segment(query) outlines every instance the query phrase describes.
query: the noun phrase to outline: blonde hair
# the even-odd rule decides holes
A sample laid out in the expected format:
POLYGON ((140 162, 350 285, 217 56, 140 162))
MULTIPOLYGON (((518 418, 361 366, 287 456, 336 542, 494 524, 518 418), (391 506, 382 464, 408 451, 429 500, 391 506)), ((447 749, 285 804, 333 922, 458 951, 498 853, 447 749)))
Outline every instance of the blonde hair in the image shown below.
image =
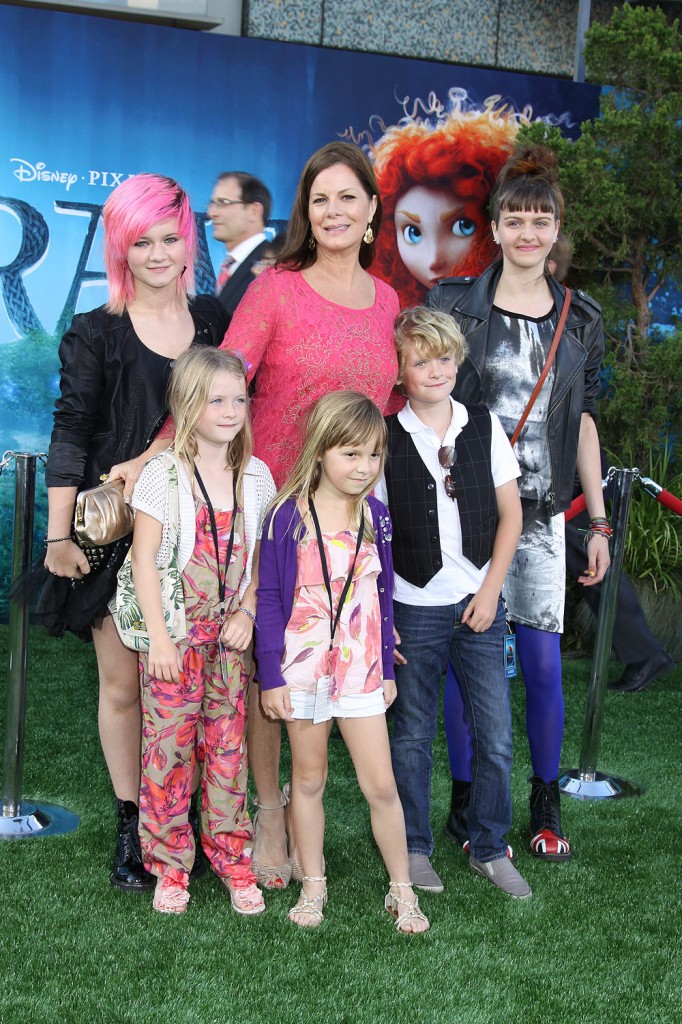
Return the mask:
MULTIPOLYGON (((298 501, 304 523, 308 514, 307 505, 309 496, 313 496, 319 485, 322 470, 321 460, 325 453, 332 448, 365 444, 375 437, 381 456, 380 466, 375 477, 361 494, 348 499, 352 521, 358 526, 362 503, 383 470, 387 447, 387 428, 381 411, 368 397, 356 392, 347 390, 331 393, 319 399, 311 411, 307 423, 304 445, 288 479, 274 501, 272 508, 274 513, 292 496, 298 501)), ((371 516, 365 516, 364 537, 370 541, 374 539, 371 516)))
POLYGON ((417 356, 422 359, 438 358, 451 353, 457 366, 464 362, 469 350, 467 342, 453 318, 448 314, 421 306, 402 311, 394 322, 394 341, 398 356, 400 376, 404 372, 407 356, 407 345, 413 344, 417 356))
POLYGON ((224 372, 244 382, 247 410, 244 425, 227 447, 226 464, 236 475, 238 498, 242 499, 241 483, 242 477, 253 451, 253 436, 248 408, 247 369, 245 361, 238 352, 195 345, 180 355, 173 366, 168 393, 168 403, 176 428, 174 448, 177 456, 186 460, 193 476, 195 460, 198 449, 195 434, 197 426, 207 406, 215 377, 219 373, 224 372))

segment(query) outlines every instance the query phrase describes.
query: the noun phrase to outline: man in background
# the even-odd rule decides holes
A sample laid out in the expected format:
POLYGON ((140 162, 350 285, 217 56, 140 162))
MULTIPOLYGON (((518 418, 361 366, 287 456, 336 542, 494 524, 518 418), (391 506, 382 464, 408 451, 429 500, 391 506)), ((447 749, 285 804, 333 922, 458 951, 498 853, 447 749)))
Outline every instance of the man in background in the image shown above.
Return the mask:
POLYGON ((251 271, 253 264, 262 258, 269 245, 264 229, 270 215, 272 199, 270 192, 263 182, 251 174, 241 171, 228 171, 219 176, 214 186, 207 212, 212 224, 214 238, 225 245, 227 252, 218 274, 216 286, 216 294, 231 316, 253 278, 251 271))

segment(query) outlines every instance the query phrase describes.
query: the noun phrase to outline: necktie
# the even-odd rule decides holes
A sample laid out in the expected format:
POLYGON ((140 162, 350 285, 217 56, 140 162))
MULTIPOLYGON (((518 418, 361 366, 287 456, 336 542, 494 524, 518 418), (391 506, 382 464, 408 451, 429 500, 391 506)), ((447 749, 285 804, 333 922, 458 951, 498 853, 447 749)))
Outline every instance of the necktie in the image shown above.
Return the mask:
POLYGON ((228 254, 221 265, 216 283, 216 294, 219 295, 231 275, 232 269, 237 261, 232 255, 228 254))

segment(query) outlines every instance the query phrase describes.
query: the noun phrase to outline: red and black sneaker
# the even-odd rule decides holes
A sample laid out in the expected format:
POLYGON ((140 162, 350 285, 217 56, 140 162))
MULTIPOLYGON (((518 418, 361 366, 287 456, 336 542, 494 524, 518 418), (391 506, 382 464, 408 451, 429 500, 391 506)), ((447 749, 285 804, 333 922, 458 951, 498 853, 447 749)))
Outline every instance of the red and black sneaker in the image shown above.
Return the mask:
POLYGON ((547 782, 534 775, 531 779, 530 812, 531 816, 530 829, 531 835, 530 850, 533 855, 549 861, 566 861, 571 859, 570 843, 562 832, 560 816, 560 794, 557 779, 547 782))

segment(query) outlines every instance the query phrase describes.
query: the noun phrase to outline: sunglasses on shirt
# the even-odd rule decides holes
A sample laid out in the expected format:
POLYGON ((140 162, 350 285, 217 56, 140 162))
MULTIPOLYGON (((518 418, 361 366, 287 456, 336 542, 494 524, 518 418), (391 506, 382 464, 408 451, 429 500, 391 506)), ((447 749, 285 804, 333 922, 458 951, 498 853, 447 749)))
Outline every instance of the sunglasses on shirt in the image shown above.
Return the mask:
POLYGON ((447 496, 453 500, 456 500, 456 491, 454 482, 449 471, 455 464, 457 460, 457 454, 454 445, 447 445, 439 448, 438 455, 439 462, 441 467, 448 471, 444 479, 444 485, 447 496))

